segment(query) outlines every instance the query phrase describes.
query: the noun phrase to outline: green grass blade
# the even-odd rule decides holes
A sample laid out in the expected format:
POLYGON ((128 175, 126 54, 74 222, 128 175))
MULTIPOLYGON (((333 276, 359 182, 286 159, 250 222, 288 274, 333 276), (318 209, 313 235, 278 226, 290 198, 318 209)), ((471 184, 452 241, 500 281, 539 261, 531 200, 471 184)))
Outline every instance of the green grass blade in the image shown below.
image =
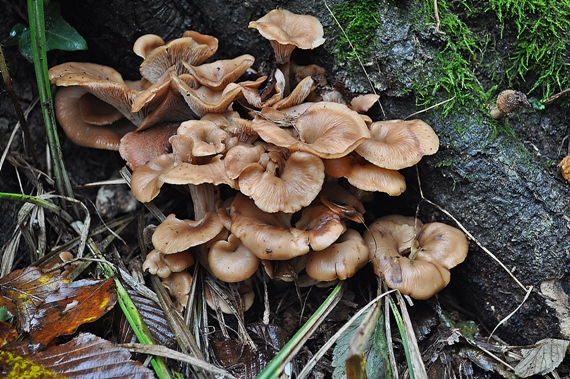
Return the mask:
MULTIPOLYGON (((32 52, 36 77, 44 122, 46 127, 46 133, 52 157, 56 187, 59 194, 72 198, 74 197, 69 178, 65 169, 62 155, 61 148, 57 134, 57 129, 48 73, 47 57, 46 50, 46 41, 44 15, 44 0, 27 0, 32 52)), ((80 213, 77 209, 75 213, 80 213)))

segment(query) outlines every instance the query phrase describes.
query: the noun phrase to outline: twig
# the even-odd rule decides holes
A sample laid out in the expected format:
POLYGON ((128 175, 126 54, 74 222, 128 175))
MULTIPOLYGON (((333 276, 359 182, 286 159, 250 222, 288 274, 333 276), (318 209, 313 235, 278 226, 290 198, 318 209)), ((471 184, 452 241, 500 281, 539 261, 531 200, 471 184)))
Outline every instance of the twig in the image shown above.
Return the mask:
POLYGON ((446 33, 440 30, 440 26, 441 24, 439 16, 438 8, 438 4, 437 0, 434 0, 434 11, 436 22, 436 27, 435 29, 436 33, 445 35, 446 33))

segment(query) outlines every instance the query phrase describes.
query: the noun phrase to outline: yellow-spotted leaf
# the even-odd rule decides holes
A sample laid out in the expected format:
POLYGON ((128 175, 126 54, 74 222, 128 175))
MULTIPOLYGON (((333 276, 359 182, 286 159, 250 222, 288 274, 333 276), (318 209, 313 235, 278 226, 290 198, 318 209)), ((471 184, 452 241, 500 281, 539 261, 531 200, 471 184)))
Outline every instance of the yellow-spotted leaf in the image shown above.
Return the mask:
POLYGON ((96 321, 114 306, 117 300, 114 283, 112 279, 105 280, 86 279, 73 282, 63 282, 57 290, 50 294, 38 308, 31 322, 30 333, 30 342, 35 350, 47 345, 55 336, 72 334, 81 324, 96 321))
POLYGON ((0 279, 0 306, 4 306, 13 317, 17 320, 17 324, 20 329, 24 331, 29 331, 31 320, 33 319, 37 309, 51 293, 58 289, 63 280, 58 273, 43 274, 38 267, 26 267, 28 268, 14 271, 8 275, 0 279))
POLYGON ((12 352, 0 350, 0 377, 5 378, 17 378, 40 379, 63 379, 64 377, 31 361, 12 352))

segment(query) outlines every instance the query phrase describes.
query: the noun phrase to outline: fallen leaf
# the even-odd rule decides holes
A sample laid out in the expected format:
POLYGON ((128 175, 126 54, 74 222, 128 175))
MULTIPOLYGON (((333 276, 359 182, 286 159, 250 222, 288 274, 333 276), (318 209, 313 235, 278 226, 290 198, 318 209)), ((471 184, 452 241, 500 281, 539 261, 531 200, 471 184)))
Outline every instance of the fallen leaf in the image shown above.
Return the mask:
POLYGON ((11 352, 0 350, 0 377, 12 378, 43 379, 61 379, 65 377, 45 368, 25 358, 11 352))
POLYGON ((85 279, 72 282, 62 282, 57 291, 50 294, 38 308, 30 324, 30 342, 35 350, 45 346, 56 336, 72 334, 81 324, 95 321, 108 312, 116 304, 117 298, 113 279, 101 280, 85 279))
POLYGON ((515 374, 520 377, 525 378, 534 375, 544 375, 551 372, 558 367, 564 358, 567 349, 570 344, 570 341, 557 339, 546 338, 536 343, 535 347, 528 349, 521 349, 522 359, 515 368, 515 374))
POLYGON ((28 267, 24 269, 14 271, 0 280, 0 306, 4 306, 8 311, 17 321, 17 326, 24 331, 29 331, 31 322, 36 312, 38 306, 43 303, 45 299, 61 285, 62 279, 58 273, 54 273, 45 274, 36 267, 28 267))
POLYGON ((8 343, 13 341, 18 337, 18 333, 16 329, 10 324, 6 322, 2 321, 0 321, 0 347, 1 347, 8 343))
MULTIPOLYGON (((62 375, 67 378, 96 378, 100 379, 121 378, 129 379, 133 378, 148 379, 155 377, 153 371, 145 367, 139 362, 131 360, 131 354, 127 349, 116 346, 108 341, 89 333, 82 333, 67 343, 52 347, 41 352, 25 356, 19 356, 11 352, 12 358, 16 357, 21 360, 31 361, 35 364, 22 367, 31 371, 19 371, 19 375, 13 377, 26 378, 34 378, 32 369, 40 369, 62 375)), ((4 365, 5 363, 2 355, 0 355, 0 364, 4 365)), ((45 376, 45 378, 61 378, 61 376, 45 376)))

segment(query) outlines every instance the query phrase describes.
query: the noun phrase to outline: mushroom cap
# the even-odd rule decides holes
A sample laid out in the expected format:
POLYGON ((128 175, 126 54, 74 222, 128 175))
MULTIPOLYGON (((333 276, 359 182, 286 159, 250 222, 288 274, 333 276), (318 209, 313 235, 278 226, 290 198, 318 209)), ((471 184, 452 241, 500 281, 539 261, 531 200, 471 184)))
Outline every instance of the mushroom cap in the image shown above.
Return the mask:
POLYGON ((185 62, 184 65, 190 74, 194 76, 197 81, 202 85, 209 87, 210 89, 217 90, 224 88, 230 83, 236 80, 245 73, 245 71, 253 65, 254 61, 254 57, 248 54, 245 54, 235 58, 226 60, 219 60, 214 62, 198 65, 191 65, 185 62))
POLYGON ((394 170, 398 170, 403 168, 412 166, 420 161, 423 156, 435 154, 438 150, 439 146, 439 139, 431 127, 421 120, 390 120, 371 123, 369 128, 372 134, 372 138, 364 142, 356 148, 356 152, 370 162, 380 167, 394 170))
POLYGON ((306 273, 312 278, 319 281, 330 281, 338 279, 343 280, 353 276, 358 270, 368 263, 369 250, 360 233, 353 229, 348 229, 345 233, 341 235, 337 241, 329 247, 320 251, 311 250, 307 255, 306 273))
POLYGON ((345 177, 351 185, 359 189, 367 191, 375 191, 387 193, 391 196, 398 196, 405 191, 406 187, 405 178, 398 171, 394 170, 385 169, 363 161, 360 157, 352 155, 336 159, 324 160, 326 174, 335 178, 345 177))
POLYGON ((188 251, 184 251, 167 255, 162 253, 155 249, 148 253, 142 267, 143 271, 148 270, 150 274, 156 275, 162 278, 167 278, 172 272, 180 272, 193 265, 195 262, 193 255, 188 251))
POLYGON ((132 123, 125 119, 120 119, 115 122, 109 123, 101 123, 98 125, 91 123, 87 123, 84 119, 83 114, 87 115, 92 114, 96 105, 87 103, 94 103, 98 105, 102 105, 103 109, 108 110, 109 105, 91 95, 83 88, 76 86, 61 88, 56 92, 54 101, 55 105, 55 111, 57 120, 67 136, 77 145, 94 148, 119 151, 120 143, 120 139, 127 133, 134 130, 136 128, 132 123))
POLYGON ((232 103, 242 91, 240 85, 234 83, 230 83, 221 90, 213 90, 205 86, 202 86, 198 88, 191 88, 186 82, 182 80, 176 75, 172 74, 171 77, 189 107, 195 114, 201 117, 209 113, 222 113, 226 112, 232 103))
POLYGON ((133 170, 145 164, 161 155, 166 154, 171 150, 171 145, 168 139, 176 132, 177 124, 162 124, 149 129, 138 131, 133 131, 126 134, 121 138, 120 142, 119 151, 122 158, 127 162, 127 166, 133 170))
POLYGON ((464 260, 467 254, 468 244, 464 234, 449 225, 437 223, 423 225, 412 217, 396 216, 389 216, 376 220, 364 234, 364 238, 370 250, 369 257, 373 265, 375 273, 384 278, 388 286, 419 300, 427 299, 445 287, 450 281, 450 269, 464 260), (415 255, 413 264, 408 255, 415 255))
POLYGON ((179 162, 191 162, 194 157, 200 157, 211 156, 225 152, 227 143, 229 142, 230 136, 213 122, 206 120, 189 120, 180 124, 175 135, 170 140, 175 158, 179 162))
POLYGON ((218 41, 215 37, 208 36, 195 32, 186 32, 184 37, 173 40, 161 46, 155 48, 147 54, 140 67, 140 71, 141 75, 152 83, 157 83, 165 79, 165 74, 169 68, 174 67, 176 74, 186 73, 187 71, 182 62, 192 65, 198 65, 214 54, 218 46, 218 41))
POLYGON ((197 185, 207 183, 211 183, 215 185, 225 184, 233 188, 235 187, 235 181, 229 178, 225 170, 225 166, 221 155, 219 154, 213 157, 203 164, 196 164, 184 162, 180 163, 176 163, 168 170, 162 172, 159 179, 164 183, 179 185, 183 185, 192 184, 197 185))
POLYGON ((138 126, 146 116, 145 112, 131 113, 132 103, 140 91, 131 88, 124 82, 122 76, 115 70, 109 67, 92 63, 78 62, 69 62, 50 68, 49 73, 50 81, 54 84, 61 87, 80 86, 101 100, 111 105, 134 124, 138 126))
POLYGON ((564 179, 569 182, 570 182, 570 155, 569 155, 564 158, 561 161, 558 165, 561 169, 561 174, 564 179))
POLYGON ((302 210, 300 219, 295 223, 295 227, 302 230, 308 231, 309 242, 313 250, 318 251, 325 249, 337 240, 346 230, 346 226, 338 214, 323 205, 312 205, 302 210))
MULTIPOLYGON (((218 295, 214 293, 210 286, 206 286, 205 291, 205 296, 207 304, 212 310, 216 310, 219 306, 220 311, 226 314, 234 314, 234 310, 218 295)), ((238 283, 238 284, 238 289, 239 301, 242 306, 244 312, 250 309, 255 299, 255 295, 251 287, 242 282, 238 283)), ((234 309, 240 312, 240 309, 234 309)))
POLYGON ((379 95, 375 94, 366 94, 364 95, 359 95, 353 98, 350 103, 349 107, 353 110, 360 113, 366 112, 379 100, 379 95))
POLYGON ((288 132, 274 123, 257 115, 252 124, 253 128, 263 140, 278 146, 285 147, 293 151, 302 151, 309 152, 322 158, 331 159, 345 156, 372 135, 360 115, 342 104, 325 102, 311 104, 294 122, 294 128, 298 135, 297 139, 288 132))
POLYGON ((162 280, 163 287, 166 287, 170 295, 173 299, 175 309, 181 312, 187 304, 192 284, 192 278, 191 274, 186 271, 182 271, 180 272, 176 272, 171 274, 166 278, 162 280))
POLYGON ((249 249, 244 246, 240 239, 230 234, 229 239, 217 241, 209 248, 208 259, 209 266, 213 274, 219 279, 225 282, 241 282, 251 277, 257 269, 260 261, 258 257, 252 253, 249 249))
POLYGON ((152 237, 152 242, 156 250, 164 254, 171 254, 183 251, 195 246, 205 243, 212 239, 222 231, 223 226, 216 212, 207 212, 202 219, 196 221, 192 220, 185 220, 177 219, 174 214, 170 214, 156 229, 152 237))
POLYGON ((280 213, 268 213, 264 212, 255 206, 254 202, 239 192, 235 197, 230 208, 230 214, 232 222, 230 230, 249 249, 260 259, 277 260, 284 260, 306 254, 309 250, 309 233, 306 231, 292 228, 290 222, 291 214, 280 213))
POLYGON ((296 46, 302 49, 313 49, 319 46, 325 42, 323 29, 321 24, 317 18, 307 15, 298 15, 284 9, 276 9, 269 12, 264 16, 256 21, 251 21, 247 27, 257 29, 262 36, 270 41, 275 51, 278 63, 288 63, 291 53, 296 46))
POLYGON ((320 158, 309 153, 299 151, 291 153, 288 159, 276 150, 262 154, 257 162, 250 164, 240 172, 238 182, 239 188, 242 193, 252 198, 257 206, 264 211, 271 213, 278 212, 293 213, 310 204, 318 194, 324 181, 324 164, 320 158))
POLYGON ((133 52, 144 59, 150 52, 156 48, 165 44, 164 40, 160 36, 153 34, 145 34, 138 38, 135 42, 133 46, 133 52))
POLYGON ((172 154, 163 154, 151 160, 147 163, 138 167, 133 171, 131 181, 131 191, 137 200, 144 203, 152 200, 157 196, 164 182, 160 177, 161 173, 169 170, 176 164, 172 154))

